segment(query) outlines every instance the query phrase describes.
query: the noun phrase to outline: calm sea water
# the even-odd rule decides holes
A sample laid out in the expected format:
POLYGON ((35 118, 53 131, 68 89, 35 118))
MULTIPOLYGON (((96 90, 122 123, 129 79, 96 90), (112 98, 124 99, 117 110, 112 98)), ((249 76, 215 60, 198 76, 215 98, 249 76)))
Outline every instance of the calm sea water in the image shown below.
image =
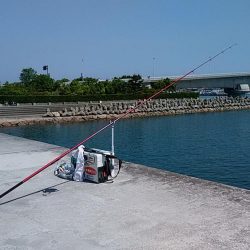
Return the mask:
MULTIPOLYGON (((119 121, 115 127, 115 145, 116 155, 124 160, 188 175, 219 182, 243 188, 250 189, 250 160, 249 156, 250 148, 250 111, 240 111, 236 112, 212 113, 159 117, 143 118, 123 120, 119 121)), ((98 129, 107 124, 107 121, 94 121, 81 123, 31 126, 24 127, 4 128, 0 129, 1 132, 49 143, 67 147, 71 147, 84 139, 98 129)), ((111 129, 108 129, 86 143, 86 147, 92 147, 109 150, 111 146, 111 129)))

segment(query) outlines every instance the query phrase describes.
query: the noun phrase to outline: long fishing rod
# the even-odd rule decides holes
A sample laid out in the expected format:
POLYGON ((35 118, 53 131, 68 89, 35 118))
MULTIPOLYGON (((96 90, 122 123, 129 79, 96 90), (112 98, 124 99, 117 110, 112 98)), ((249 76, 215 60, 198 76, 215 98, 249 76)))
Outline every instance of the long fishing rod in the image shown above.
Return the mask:
POLYGON ((176 84, 189 75, 213 60, 228 50, 229 50, 234 46, 236 46, 236 44, 232 44, 219 52, 191 70, 182 76, 172 81, 161 89, 146 99, 142 100, 139 101, 138 104, 133 107, 129 109, 123 114, 105 126, 93 133, 73 147, 67 150, 63 153, 30 175, 0 195, 0 199, 2 198, 9 193, 29 180, 47 168, 52 165, 65 156, 98 134, 107 128, 113 125, 118 121, 137 109, 137 108, 141 106, 148 101, 161 94, 161 93, 169 88, 175 84, 176 84))

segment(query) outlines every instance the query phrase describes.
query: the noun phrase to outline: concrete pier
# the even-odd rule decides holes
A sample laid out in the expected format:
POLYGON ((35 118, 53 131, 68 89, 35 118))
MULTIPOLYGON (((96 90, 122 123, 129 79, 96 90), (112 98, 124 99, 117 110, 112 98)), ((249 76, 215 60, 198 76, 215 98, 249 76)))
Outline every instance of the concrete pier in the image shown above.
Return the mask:
MULTIPOLYGON (((95 184, 90 183, 66 181, 53 175, 53 167, 47 169, 0 200, 0 249, 182 249, 209 249, 213 250, 230 249, 250 249, 250 191, 156 169, 125 162, 120 174, 113 183, 95 184)), ((60 154, 66 149, 57 146, 7 135, 0 133, 0 193, 4 192, 40 167, 60 154)))

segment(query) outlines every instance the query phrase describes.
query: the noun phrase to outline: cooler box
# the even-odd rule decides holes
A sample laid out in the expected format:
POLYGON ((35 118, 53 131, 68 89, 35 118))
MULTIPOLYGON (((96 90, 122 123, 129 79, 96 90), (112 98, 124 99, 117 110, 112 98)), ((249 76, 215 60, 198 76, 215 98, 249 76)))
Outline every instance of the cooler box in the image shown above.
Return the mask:
POLYGON ((84 155, 85 160, 84 167, 84 179, 98 183, 104 182, 108 180, 108 176, 106 158, 104 154, 98 153, 86 152, 85 150, 84 155))

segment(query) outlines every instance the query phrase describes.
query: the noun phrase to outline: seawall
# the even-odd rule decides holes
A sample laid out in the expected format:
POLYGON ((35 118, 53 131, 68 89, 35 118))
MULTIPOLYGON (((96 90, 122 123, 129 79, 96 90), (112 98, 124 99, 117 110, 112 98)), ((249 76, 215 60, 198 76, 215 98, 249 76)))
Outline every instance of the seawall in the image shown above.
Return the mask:
MULTIPOLYGON (((156 99, 148 101, 126 116, 126 118, 141 117, 174 115, 200 113, 232 111, 239 110, 250 109, 250 98, 218 97, 214 99, 156 99)), ((78 106, 71 107, 52 112, 48 108, 46 113, 41 117, 4 118, 0 118, 0 127, 31 125, 36 124, 55 123, 78 122, 90 120, 105 119, 110 120, 114 119, 127 112, 132 107, 137 106, 138 102, 134 101, 127 101, 125 102, 121 101, 119 102, 89 103, 82 104, 78 106)))

